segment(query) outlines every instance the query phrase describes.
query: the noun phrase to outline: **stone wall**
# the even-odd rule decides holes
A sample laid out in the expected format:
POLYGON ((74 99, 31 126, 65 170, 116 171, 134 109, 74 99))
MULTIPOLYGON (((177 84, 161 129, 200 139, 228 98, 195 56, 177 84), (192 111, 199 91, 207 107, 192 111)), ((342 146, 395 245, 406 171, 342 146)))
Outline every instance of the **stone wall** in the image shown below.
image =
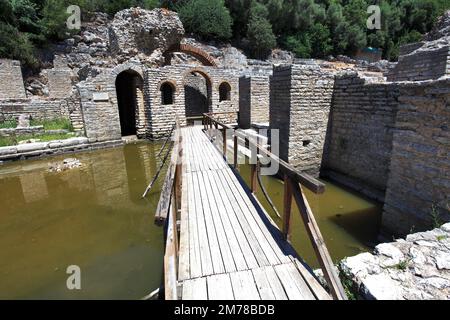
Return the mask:
POLYGON ((52 69, 47 71, 49 94, 50 98, 65 98, 71 95, 73 86, 71 80, 72 74, 71 69, 67 68, 60 68, 56 69, 52 69))
POLYGON ((112 84, 108 75, 101 76, 98 76, 91 81, 85 81, 78 84, 78 88, 83 112, 86 136, 88 137, 90 142, 112 140, 121 138, 121 130, 114 81, 112 84))
POLYGON ((0 59, 0 99, 8 99, 12 98, 16 99, 27 98, 26 94, 23 79, 20 65, 19 61, 4 59, 0 59))
POLYGON ((279 129, 280 143, 280 157, 288 162, 298 169, 318 176, 321 165, 333 90, 334 77, 332 73, 322 70, 318 66, 296 65, 274 66, 271 83, 270 112, 270 129, 279 129))
MULTIPOLYGON (((435 79, 446 75, 450 75, 450 56, 449 52, 450 48, 448 45, 441 48, 433 50, 418 50, 399 57, 399 60, 396 66, 387 73, 387 81, 417 81, 435 79)), ((408 50, 413 48, 408 47, 403 50, 408 53, 408 50)))
POLYGON ((322 175, 336 180, 361 192, 374 199, 383 201, 385 191, 388 178, 389 165, 391 156, 393 130, 397 109, 398 88, 397 84, 371 82, 371 78, 360 78, 356 72, 350 72, 337 75, 334 88, 326 146, 323 163, 322 175))
POLYGON ((265 123, 269 122, 269 106, 270 98, 269 77, 241 77, 239 80, 239 118, 241 128, 249 128, 252 123, 265 123))
POLYGON ((442 221, 450 221, 450 133, 449 129, 450 119, 450 79, 413 83, 401 85, 398 111, 393 138, 393 147, 382 222, 382 228, 391 233, 400 234, 407 234, 411 229, 422 230, 432 225, 432 205, 442 221))
POLYGON ((178 116, 182 124, 185 122, 185 116, 190 113, 185 108, 185 93, 184 86, 186 83, 186 78, 192 71, 205 77, 211 88, 211 93, 209 109, 210 112, 219 112, 238 111, 238 76, 235 71, 210 67, 195 67, 189 66, 177 65, 175 66, 168 66, 156 69, 150 68, 146 71, 146 80, 144 87, 146 106, 149 122, 149 131, 147 135, 150 138, 158 138, 164 136, 170 129, 175 120, 175 116, 178 116), (170 105, 162 105, 160 86, 167 81, 171 83, 175 88, 174 103, 170 105), (231 85, 231 100, 227 101, 219 101, 219 85, 225 81, 231 85))

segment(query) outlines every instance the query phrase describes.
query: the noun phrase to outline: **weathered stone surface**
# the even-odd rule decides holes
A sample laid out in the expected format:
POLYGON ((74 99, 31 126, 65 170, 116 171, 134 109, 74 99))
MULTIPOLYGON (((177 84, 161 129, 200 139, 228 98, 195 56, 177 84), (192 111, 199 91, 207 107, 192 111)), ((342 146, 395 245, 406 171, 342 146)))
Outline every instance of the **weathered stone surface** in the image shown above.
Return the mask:
POLYGON ((317 176, 320 170, 325 142, 332 99, 334 80, 334 74, 313 65, 281 65, 273 67, 273 75, 270 82, 270 129, 279 129, 280 143, 280 157, 298 169, 317 176))
POLYGON ((21 69, 20 62, 15 60, 4 59, 0 59, 0 99, 19 98, 26 98, 26 94, 21 69))
POLYGON ((30 119, 29 115, 24 114, 20 114, 18 118, 18 123, 17 127, 20 128, 26 128, 30 127, 30 119))
POLYGON ((145 54, 151 60, 155 60, 162 58, 162 54, 171 46, 180 42, 184 34, 184 28, 176 13, 165 9, 155 9, 151 11, 138 8, 131 8, 120 11, 115 15, 110 27, 110 42, 112 54, 123 55, 129 57, 135 56, 141 53, 145 54))
POLYGON ((339 268, 344 275, 353 282, 354 287, 361 298, 382 300, 389 299, 401 300, 430 299, 450 299, 450 222, 438 228, 425 232, 409 235, 406 240, 400 239, 391 243, 386 243, 378 245, 373 253, 364 253, 351 257, 346 258, 340 262, 339 268), (427 239, 435 245, 432 246, 423 246, 418 239, 427 239))
POLYGON ((420 81, 432 79, 437 79, 441 77, 450 75, 450 11, 447 11, 438 21, 434 26, 433 30, 424 36, 424 41, 403 46, 400 49, 400 55, 397 65, 389 70, 386 75, 388 81, 420 81))
MULTIPOLYGON (((440 221, 450 221, 450 177, 448 173, 450 169, 450 146, 448 142, 450 138, 448 125, 450 121, 450 114, 448 108, 450 101, 450 78, 440 80, 409 83, 400 86, 399 102, 396 120, 393 129, 392 149, 382 221, 382 228, 388 232, 403 235, 409 233, 411 229, 422 230, 430 228, 433 222, 432 214, 436 215, 440 221)), ((423 245, 434 245, 427 238, 419 239, 423 245)))
POLYGON ((388 177, 392 145, 393 128, 397 111, 399 90, 397 84, 388 84, 375 79, 361 76, 354 72, 341 72, 336 75, 332 99, 332 104, 327 131, 327 140, 324 155, 322 174, 354 189, 372 198, 383 201, 388 177))
POLYGON ((252 124, 269 123, 270 88, 269 81, 269 77, 259 76, 254 76, 252 77, 241 77, 239 80, 239 108, 240 126, 243 128, 250 128, 252 124))

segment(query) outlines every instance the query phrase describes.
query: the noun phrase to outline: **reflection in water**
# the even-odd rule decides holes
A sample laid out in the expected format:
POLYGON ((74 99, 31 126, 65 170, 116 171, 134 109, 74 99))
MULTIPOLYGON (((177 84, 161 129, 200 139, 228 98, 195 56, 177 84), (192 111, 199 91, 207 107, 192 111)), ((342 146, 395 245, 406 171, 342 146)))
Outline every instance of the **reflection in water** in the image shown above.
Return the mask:
MULTIPOLYGON (((381 217, 381 208, 380 204, 370 201, 355 193, 324 180, 326 184, 326 192, 320 196, 305 189, 305 193, 318 224, 332 258, 336 262, 347 256, 351 256, 370 249, 376 241, 381 217)), ((314 252, 299 214, 297 206, 293 203, 292 210, 291 240, 295 249, 304 260, 314 268, 318 267, 314 252)), ((283 194, 284 186, 282 181, 268 176, 263 176, 262 180, 272 200, 281 214, 283 206, 283 194)), ((264 197, 261 193, 257 193, 258 199, 277 224, 281 227, 281 221, 272 210, 264 197)), ((250 169, 248 165, 240 165, 240 172, 247 184, 250 180, 250 169)))
POLYGON ((156 170, 157 162, 154 157, 160 146, 152 143, 141 143, 117 148, 74 154, 83 163, 83 167, 59 173, 48 173, 48 163, 64 159, 60 156, 42 160, 21 161, 0 166, 0 298, 95 298, 100 299, 128 298, 137 299, 147 294, 159 286, 161 278, 163 247, 162 229, 153 225, 153 216, 159 196, 160 184, 156 186, 146 200, 140 199, 143 191, 156 170), (69 291, 66 287, 66 267, 73 264, 81 266, 82 290, 69 291))

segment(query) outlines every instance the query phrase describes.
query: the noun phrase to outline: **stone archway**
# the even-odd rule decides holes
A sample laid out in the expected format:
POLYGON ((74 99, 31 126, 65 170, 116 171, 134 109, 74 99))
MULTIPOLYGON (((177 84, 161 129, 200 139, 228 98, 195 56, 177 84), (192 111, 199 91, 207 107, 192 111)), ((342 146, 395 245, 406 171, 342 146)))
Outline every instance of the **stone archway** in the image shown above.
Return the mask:
POLYGON ((194 57, 198 60, 205 66, 210 66, 217 67, 216 63, 212 56, 205 51, 197 47, 187 44, 177 44, 172 46, 164 53, 165 61, 165 65, 171 65, 171 53, 176 52, 181 52, 190 55, 194 57))
POLYGON ((143 103, 143 80, 141 75, 133 70, 129 69, 119 73, 116 78, 115 83, 119 113, 121 132, 121 136, 137 135, 137 118, 139 107, 139 105, 143 103))

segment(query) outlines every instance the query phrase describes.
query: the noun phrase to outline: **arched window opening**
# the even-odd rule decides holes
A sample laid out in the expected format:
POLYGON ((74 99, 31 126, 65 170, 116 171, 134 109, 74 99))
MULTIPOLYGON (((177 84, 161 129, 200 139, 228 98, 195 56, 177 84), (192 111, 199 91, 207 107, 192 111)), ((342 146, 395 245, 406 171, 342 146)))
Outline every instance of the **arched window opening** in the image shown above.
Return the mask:
POLYGON ((165 82, 161 85, 160 89, 161 93, 161 104, 164 105, 170 105, 174 103, 174 98, 175 88, 173 84, 169 82, 165 82))
POLYGON ((219 101, 227 101, 231 100, 231 85, 226 82, 222 82, 219 87, 219 101))

